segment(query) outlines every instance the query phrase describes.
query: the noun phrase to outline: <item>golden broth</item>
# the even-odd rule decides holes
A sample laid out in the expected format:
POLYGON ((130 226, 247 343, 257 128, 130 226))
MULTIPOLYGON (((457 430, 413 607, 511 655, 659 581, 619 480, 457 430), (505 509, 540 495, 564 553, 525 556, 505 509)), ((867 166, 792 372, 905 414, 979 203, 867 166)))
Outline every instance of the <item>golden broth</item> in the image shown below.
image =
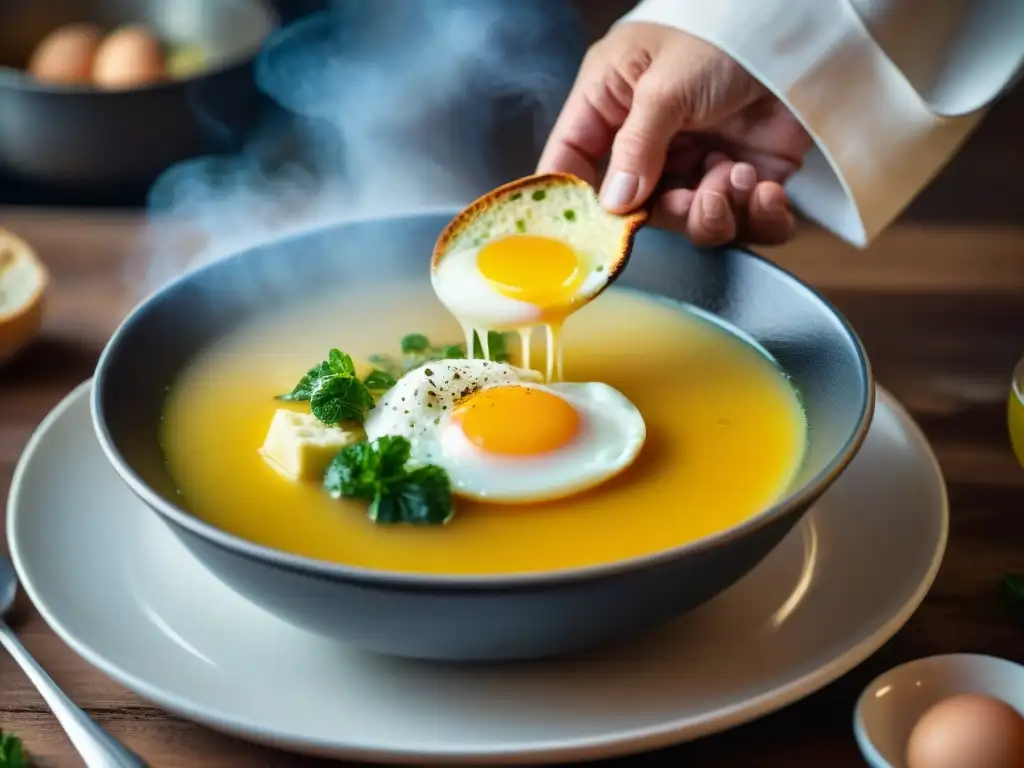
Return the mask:
POLYGON ((395 353, 402 335, 420 331, 439 344, 460 341, 460 328, 425 286, 419 284, 391 289, 386 297, 339 294, 258 321, 214 345, 185 370, 168 395, 162 437, 168 465, 188 509, 211 524, 250 541, 318 559, 382 570, 442 574, 502 574, 595 565, 672 548, 730 528, 759 512, 780 496, 799 467, 807 428, 793 387, 779 369, 754 348, 705 319, 631 290, 613 289, 569 319, 564 331, 566 380, 603 381, 620 390, 638 407, 647 422, 648 439, 636 463, 619 477, 583 495, 536 506, 511 507, 456 500, 456 517, 445 527, 378 526, 366 519, 364 503, 331 500, 316 483, 295 484, 279 476, 258 454, 274 411, 283 405, 272 397, 287 390, 333 346, 359 359, 378 352, 395 353))

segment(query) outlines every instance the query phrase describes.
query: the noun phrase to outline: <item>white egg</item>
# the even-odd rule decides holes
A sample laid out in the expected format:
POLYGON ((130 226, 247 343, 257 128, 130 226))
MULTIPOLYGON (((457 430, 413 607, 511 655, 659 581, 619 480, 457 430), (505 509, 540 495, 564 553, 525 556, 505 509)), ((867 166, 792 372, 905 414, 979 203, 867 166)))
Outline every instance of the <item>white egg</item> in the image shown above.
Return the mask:
POLYGON ((455 494, 497 503, 536 502, 560 498, 592 488, 622 472, 637 458, 646 437, 646 427, 640 412, 625 396, 606 384, 593 382, 541 385, 538 373, 484 360, 448 360, 427 364, 406 374, 379 402, 364 424, 368 439, 389 435, 402 435, 410 441, 413 463, 439 465, 447 471, 455 494), (543 444, 546 448, 534 452, 530 446, 543 444))

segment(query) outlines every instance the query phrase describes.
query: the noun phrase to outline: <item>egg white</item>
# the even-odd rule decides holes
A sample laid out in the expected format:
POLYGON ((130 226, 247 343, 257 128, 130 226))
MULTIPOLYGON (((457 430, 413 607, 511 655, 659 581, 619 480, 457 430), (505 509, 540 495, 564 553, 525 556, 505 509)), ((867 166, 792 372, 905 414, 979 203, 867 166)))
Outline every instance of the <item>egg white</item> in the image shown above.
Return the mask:
POLYGON ((455 494, 496 503, 535 502, 558 499, 592 488, 622 472, 636 459, 646 438, 646 426, 640 412, 624 395, 606 384, 595 382, 539 385, 537 373, 483 360, 449 360, 427 364, 406 374, 380 401, 364 425, 369 440, 385 435, 401 435, 410 440, 413 464, 436 464, 447 471, 455 494), (452 417, 453 407, 468 393, 499 386, 528 386, 532 389, 548 391, 570 403, 580 416, 580 430, 571 442, 555 450, 534 456, 504 456, 485 452, 469 440, 452 417))
MULTIPOLYGON (((502 294, 478 269, 478 258, 483 245, 448 254, 431 273, 433 288, 439 300, 463 325, 501 331, 516 330, 541 323, 544 313, 543 307, 502 294)), ((608 259, 602 259, 577 251, 580 258, 580 269, 585 272, 585 277, 575 290, 575 295, 582 298, 594 294, 608 279, 608 272, 603 266, 600 272, 596 268, 608 259)))

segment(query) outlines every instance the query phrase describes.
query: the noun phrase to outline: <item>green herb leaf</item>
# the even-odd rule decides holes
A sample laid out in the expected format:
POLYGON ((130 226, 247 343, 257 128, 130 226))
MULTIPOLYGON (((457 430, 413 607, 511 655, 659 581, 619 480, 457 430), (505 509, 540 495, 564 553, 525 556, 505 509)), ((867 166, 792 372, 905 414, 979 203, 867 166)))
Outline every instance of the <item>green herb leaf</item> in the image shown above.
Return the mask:
POLYGON ((295 386, 290 392, 278 395, 274 398, 281 401, 308 401, 311 397, 314 384, 320 375, 321 368, 323 364, 321 363, 310 369, 295 386))
POLYGON ((412 446, 406 438, 398 436, 383 436, 372 442, 365 441, 346 447, 332 461, 325 474, 323 485, 328 494, 334 498, 357 498, 369 501, 368 517, 375 522, 381 524, 444 524, 453 516, 450 483, 447 473, 439 467, 431 465, 410 469, 406 467, 412 446))
POLYGON ((1002 585, 1004 593, 1014 608, 1019 611, 1024 612, 1024 577, 1014 574, 1007 574, 1003 576, 1002 585))
POLYGON ((310 401, 310 412, 318 419, 326 424, 333 425, 343 421, 364 421, 367 414, 374 406, 374 398, 366 385, 356 377, 355 365, 350 356, 335 349, 331 349, 327 360, 310 369, 290 393, 278 395, 277 399, 287 401, 310 401))
POLYGON ((396 377, 389 372, 375 368, 363 380, 364 385, 370 390, 376 392, 385 392, 394 386, 397 382, 396 377))
POLYGON ((372 442, 363 441, 346 447, 333 459, 325 474, 324 487, 333 498, 345 497, 371 499, 376 495, 381 481, 401 473, 410 455, 411 445, 405 437, 384 436, 372 442))
POLYGON ((30 768, 30 761, 20 738, 10 733, 0 730, 0 768, 30 768))
POLYGON ((426 352, 431 346, 428 338, 422 334, 415 333, 409 334, 402 338, 401 343, 401 350, 403 354, 418 353, 426 352))
POLYGON ((402 361, 395 356, 379 354, 369 356, 369 361, 375 368, 392 376, 396 379, 401 377, 405 371, 402 361))
MULTIPOLYGON (((392 356, 382 354, 372 355, 369 360, 378 370, 397 379, 409 371, 431 362, 444 359, 462 359, 467 357, 465 345, 455 344, 434 346, 426 335, 416 333, 405 335, 401 341, 402 357, 401 361, 392 356)), ((496 362, 507 362, 509 358, 508 341, 512 334, 502 333, 491 331, 488 335, 490 359, 496 362)), ((475 357, 482 357, 481 345, 478 337, 474 336, 475 357)))
MULTIPOLYGON (((488 345, 489 359, 496 362, 507 362, 509 358, 507 347, 508 345, 508 340, 511 335, 493 331, 489 331, 487 335, 488 345)), ((480 335, 474 334, 474 357, 482 357, 483 351, 479 336, 480 335)))
POLYGON ((332 349, 329 353, 328 362, 331 370, 335 375, 344 376, 355 376, 355 366, 352 358, 348 355, 341 352, 337 349, 332 349))
POLYGON ((365 384, 353 375, 336 374, 323 377, 317 381, 310 398, 310 411, 314 416, 325 424, 334 425, 344 421, 364 422, 367 414, 375 405, 374 398, 365 384))
POLYGON ((445 524, 453 514, 449 476, 438 466, 426 465, 407 473, 404 479, 393 483, 384 489, 383 493, 372 502, 368 513, 371 519, 380 524, 392 524, 401 523, 427 525, 445 524))

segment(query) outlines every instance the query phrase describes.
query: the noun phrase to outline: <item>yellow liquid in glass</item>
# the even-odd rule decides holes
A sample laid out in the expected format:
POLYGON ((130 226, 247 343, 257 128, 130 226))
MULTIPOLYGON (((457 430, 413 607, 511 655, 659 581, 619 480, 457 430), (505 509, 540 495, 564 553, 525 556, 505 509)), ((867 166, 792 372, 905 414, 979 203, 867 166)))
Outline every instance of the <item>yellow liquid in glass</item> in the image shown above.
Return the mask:
POLYGON ((1018 461, 1024 468, 1024 360, 1018 365, 1008 403, 1008 421, 1011 443, 1018 461))

